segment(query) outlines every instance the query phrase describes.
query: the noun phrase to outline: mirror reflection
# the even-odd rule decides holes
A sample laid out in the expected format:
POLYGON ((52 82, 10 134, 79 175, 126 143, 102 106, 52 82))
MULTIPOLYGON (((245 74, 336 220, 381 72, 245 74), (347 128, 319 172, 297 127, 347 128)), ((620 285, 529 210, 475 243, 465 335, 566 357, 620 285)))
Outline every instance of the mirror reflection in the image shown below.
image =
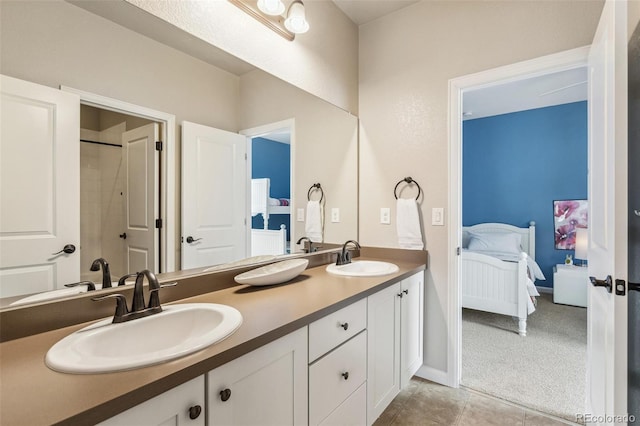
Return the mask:
MULTIPOLYGON (((2 195, 0 282, 0 306, 35 293, 54 290, 55 297, 66 297, 70 291, 87 291, 89 284, 66 290, 64 284, 87 281, 102 285, 104 268, 91 272, 92 261, 102 258, 108 261, 112 284, 124 275, 147 268, 162 272, 190 269, 197 273, 245 258, 286 255, 304 249, 294 243, 304 236, 308 187, 319 181, 325 193, 323 241, 337 244, 354 237, 357 227, 357 117, 235 58, 214 59, 211 51, 187 54, 125 28, 65 1, 0 3, 0 74, 55 90, 65 86, 174 116, 175 126, 141 113, 125 114, 115 108, 76 101, 75 131, 51 136, 68 148, 77 162, 69 167, 51 162, 66 155, 52 151, 45 137, 39 146, 25 145, 17 157, 8 156, 14 146, 4 129, 6 98, 3 92, 2 195), (184 133, 191 123, 235 135, 248 157, 242 170, 219 161, 228 148, 208 146, 211 157, 199 155, 196 162, 189 161, 184 133), (36 218, 36 233, 47 234, 50 241, 62 230, 55 220, 71 216, 72 236, 44 248, 40 259, 20 260, 3 254, 14 251, 16 236, 30 233, 5 219, 29 217, 33 211, 48 213, 36 218), (54 212, 52 196, 72 187, 77 206, 54 212), (254 205, 253 179, 268 179, 264 209, 254 205), (30 194, 26 203, 5 203, 4 194, 13 193, 18 180, 25 180, 24 191, 30 194), (147 141, 174 145, 151 155, 137 143, 144 128, 147 141), (208 239, 203 233, 233 225, 237 244, 230 250, 223 231, 208 239), (279 237, 256 246, 258 231, 267 231, 279 237), (51 255, 68 243, 78 247, 74 252, 51 255), (71 181, 56 172, 76 173, 76 179, 71 181), (30 175, 15 175, 27 164, 30 175), (157 164, 156 175, 149 173, 151 163, 157 164), (207 239, 218 242, 218 247, 205 244, 207 239), (162 227, 155 228, 155 219, 162 219, 162 227), (38 168, 47 172, 38 178, 38 168), (191 195, 186 188, 199 189, 191 195), (201 181, 193 184, 194 173, 201 181), (329 220, 334 212, 339 221, 329 220)), ((203 153, 205 136, 195 135, 203 153)), ((30 119, 23 119, 26 129, 30 119)))

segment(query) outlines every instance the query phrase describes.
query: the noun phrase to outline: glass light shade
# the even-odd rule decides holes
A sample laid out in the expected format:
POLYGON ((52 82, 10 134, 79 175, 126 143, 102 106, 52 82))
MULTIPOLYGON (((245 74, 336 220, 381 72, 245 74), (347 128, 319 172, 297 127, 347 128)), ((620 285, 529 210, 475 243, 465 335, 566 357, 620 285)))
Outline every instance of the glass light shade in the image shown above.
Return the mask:
POLYGON ((305 9, 303 3, 299 0, 295 0, 291 5, 288 12, 287 17, 285 21, 285 27, 290 31, 295 34, 299 34, 307 32, 309 29, 309 25, 306 19, 305 9))
POLYGON ((280 0, 258 0, 257 5, 260 11, 268 15, 277 16, 275 15, 280 15, 284 12, 285 8, 284 3, 280 0))
POLYGON ((577 228, 576 233, 575 258, 577 259, 586 260, 588 251, 588 228, 577 228))

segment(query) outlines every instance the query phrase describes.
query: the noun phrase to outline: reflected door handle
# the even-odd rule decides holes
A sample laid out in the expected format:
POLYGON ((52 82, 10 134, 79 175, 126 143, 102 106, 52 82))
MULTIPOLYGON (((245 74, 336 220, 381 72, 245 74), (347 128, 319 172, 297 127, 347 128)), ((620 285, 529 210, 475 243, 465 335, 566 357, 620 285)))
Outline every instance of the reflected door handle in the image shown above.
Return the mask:
POLYGON ((629 282, 628 285, 628 290, 631 291, 636 291, 640 292, 640 283, 635 283, 629 282))
POLYGON ((67 254, 71 254, 75 252, 76 248, 73 244, 68 244, 64 246, 63 249, 58 252, 54 253, 51 254, 53 255, 57 255, 63 253, 67 254))
POLYGON ((609 274, 605 279, 606 280, 599 280, 594 277, 589 277, 591 284, 595 287, 605 287, 610 294, 612 291, 613 283, 612 278, 609 274))
POLYGON ((190 244, 194 242, 196 242, 202 240, 202 238, 199 238, 195 239, 191 236, 189 236, 186 238, 186 242, 190 244))

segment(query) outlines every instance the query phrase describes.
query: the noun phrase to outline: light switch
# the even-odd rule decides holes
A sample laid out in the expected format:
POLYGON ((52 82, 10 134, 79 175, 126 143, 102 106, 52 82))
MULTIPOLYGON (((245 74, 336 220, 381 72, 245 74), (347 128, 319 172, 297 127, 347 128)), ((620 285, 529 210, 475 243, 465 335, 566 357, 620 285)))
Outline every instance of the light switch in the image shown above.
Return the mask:
POLYGON ((305 218, 305 213, 304 208, 298 208, 297 211, 297 221, 300 222, 304 222, 305 218))
POLYGON ((380 211, 380 223, 383 224, 390 224, 390 208, 381 208, 380 211))
POLYGON ((340 222, 340 212, 339 208, 332 208, 331 211, 331 222, 336 223, 340 222))
POLYGON ((432 225, 439 226, 444 226, 444 208, 432 208, 432 225))

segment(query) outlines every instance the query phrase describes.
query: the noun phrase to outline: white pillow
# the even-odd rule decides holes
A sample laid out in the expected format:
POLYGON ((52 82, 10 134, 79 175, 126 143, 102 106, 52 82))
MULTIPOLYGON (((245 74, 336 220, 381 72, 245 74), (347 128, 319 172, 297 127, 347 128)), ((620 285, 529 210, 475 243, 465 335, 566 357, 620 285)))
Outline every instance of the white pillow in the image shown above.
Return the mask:
POLYGON ((509 253, 521 253, 521 235, 514 233, 483 233, 471 232, 468 247, 469 250, 493 251, 509 253))

